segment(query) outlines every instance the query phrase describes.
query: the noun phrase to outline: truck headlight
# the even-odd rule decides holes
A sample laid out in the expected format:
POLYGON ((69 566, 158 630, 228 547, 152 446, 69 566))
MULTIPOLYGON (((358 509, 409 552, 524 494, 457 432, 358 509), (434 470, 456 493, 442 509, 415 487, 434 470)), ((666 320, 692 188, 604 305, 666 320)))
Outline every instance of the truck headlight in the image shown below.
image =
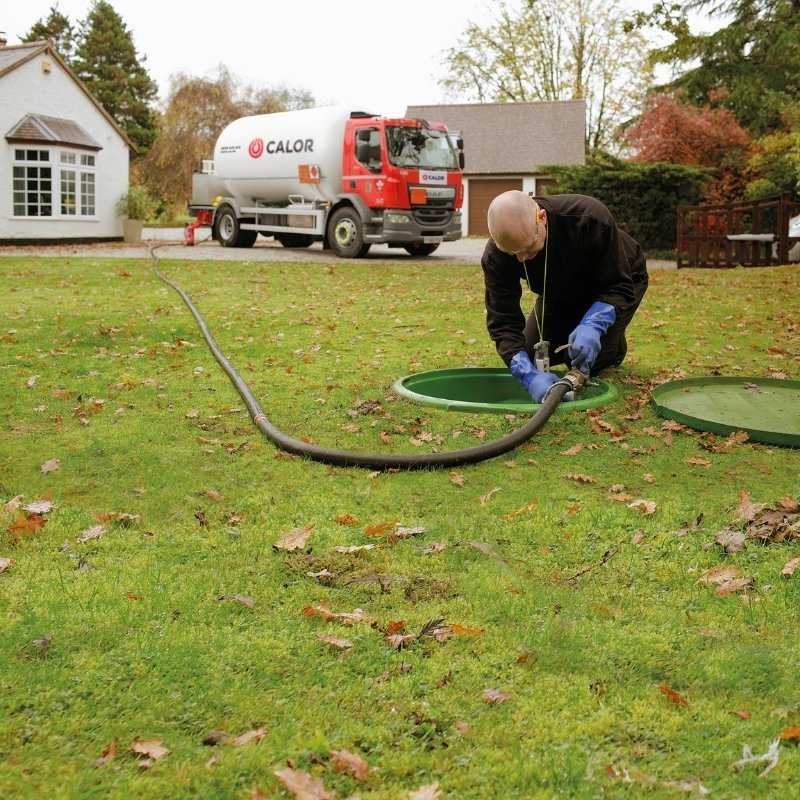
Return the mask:
POLYGON ((396 225, 400 225, 407 224, 411 221, 409 215, 402 213, 387 213, 385 217, 385 221, 390 224, 396 225))

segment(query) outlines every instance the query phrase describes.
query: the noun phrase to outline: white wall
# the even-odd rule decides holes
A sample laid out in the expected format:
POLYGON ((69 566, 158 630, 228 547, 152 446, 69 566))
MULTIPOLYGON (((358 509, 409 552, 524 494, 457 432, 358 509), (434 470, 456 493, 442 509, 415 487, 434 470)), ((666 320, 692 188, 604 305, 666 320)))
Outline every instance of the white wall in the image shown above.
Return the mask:
MULTIPOLYGON (((122 237, 122 223, 114 211, 115 204, 128 187, 129 165, 129 149, 115 127, 110 123, 79 86, 46 52, 15 68, 0 79, 0 192, 0 239, 49 239, 122 237), (35 217, 25 218, 13 217, 12 178, 11 162, 14 146, 5 140, 5 135, 28 113, 70 120, 80 125, 103 149, 94 152, 96 159, 96 216, 83 218, 35 217), (51 64, 49 73, 43 69, 43 61, 51 64)), ((59 206, 54 197, 54 211, 59 206)))

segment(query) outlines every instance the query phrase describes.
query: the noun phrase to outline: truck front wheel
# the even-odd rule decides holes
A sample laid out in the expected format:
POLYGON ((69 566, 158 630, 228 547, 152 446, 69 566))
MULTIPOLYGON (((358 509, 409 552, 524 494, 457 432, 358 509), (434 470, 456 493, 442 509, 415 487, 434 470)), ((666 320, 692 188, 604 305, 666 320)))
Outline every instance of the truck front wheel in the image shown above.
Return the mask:
POLYGON ((241 230, 239 221, 230 206, 225 206, 217 211, 215 222, 216 238, 223 247, 249 247, 253 245, 257 237, 257 232, 249 230, 241 230))
POLYGON ((411 255, 421 257, 431 255, 439 246, 439 244, 421 243, 414 243, 403 247, 411 255))
POLYGON ((359 258, 365 256, 370 248, 370 244, 365 244, 363 240, 363 227, 360 217, 355 209, 348 207, 342 207, 333 213, 329 226, 329 239, 331 247, 337 256, 345 258, 359 258))

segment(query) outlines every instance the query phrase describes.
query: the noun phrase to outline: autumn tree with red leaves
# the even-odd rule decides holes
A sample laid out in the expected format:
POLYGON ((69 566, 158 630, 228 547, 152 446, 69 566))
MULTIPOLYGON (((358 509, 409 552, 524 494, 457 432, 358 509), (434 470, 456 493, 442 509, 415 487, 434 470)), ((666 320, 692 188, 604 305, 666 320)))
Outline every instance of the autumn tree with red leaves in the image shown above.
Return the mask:
POLYGON ((653 93, 649 96, 645 110, 635 123, 623 132, 624 140, 634 153, 630 160, 649 163, 660 162, 708 167, 716 169, 716 178, 704 187, 705 200, 712 203, 730 202, 741 198, 745 182, 744 171, 749 141, 748 135, 728 109, 708 106, 698 107, 686 102, 681 94, 653 93))

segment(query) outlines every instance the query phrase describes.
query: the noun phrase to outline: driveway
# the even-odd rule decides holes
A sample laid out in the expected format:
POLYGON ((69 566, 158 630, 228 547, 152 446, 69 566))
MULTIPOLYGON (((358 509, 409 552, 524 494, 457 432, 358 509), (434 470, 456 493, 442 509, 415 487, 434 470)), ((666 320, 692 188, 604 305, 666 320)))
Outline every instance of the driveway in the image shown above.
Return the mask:
MULTIPOLYGON (((349 262, 353 263, 410 262, 437 264, 479 264, 486 242, 486 237, 468 237, 452 242, 443 242, 432 255, 424 258, 413 258, 401 248, 390 248, 385 245, 373 245, 365 259, 339 259, 329 251, 323 251, 319 242, 306 249, 285 248, 273 240, 260 237, 254 246, 249 248, 226 248, 205 238, 210 235, 208 229, 200 229, 196 232, 197 244, 191 246, 185 245, 183 229, 144 228, 142 242, 138 244, 119 242, 84 244, 31 245, 21 246, 8 245, 0 246, 0 256, 33 254, 48 256, 85 256, 119 258, 151 258, 151 250, 157 247, 156 254, 163 259, 267 262, 271 261, 323 263, 349 262)), ((652 268, 675 268, 675 261, 649 261, 648 266, 652 268)))

